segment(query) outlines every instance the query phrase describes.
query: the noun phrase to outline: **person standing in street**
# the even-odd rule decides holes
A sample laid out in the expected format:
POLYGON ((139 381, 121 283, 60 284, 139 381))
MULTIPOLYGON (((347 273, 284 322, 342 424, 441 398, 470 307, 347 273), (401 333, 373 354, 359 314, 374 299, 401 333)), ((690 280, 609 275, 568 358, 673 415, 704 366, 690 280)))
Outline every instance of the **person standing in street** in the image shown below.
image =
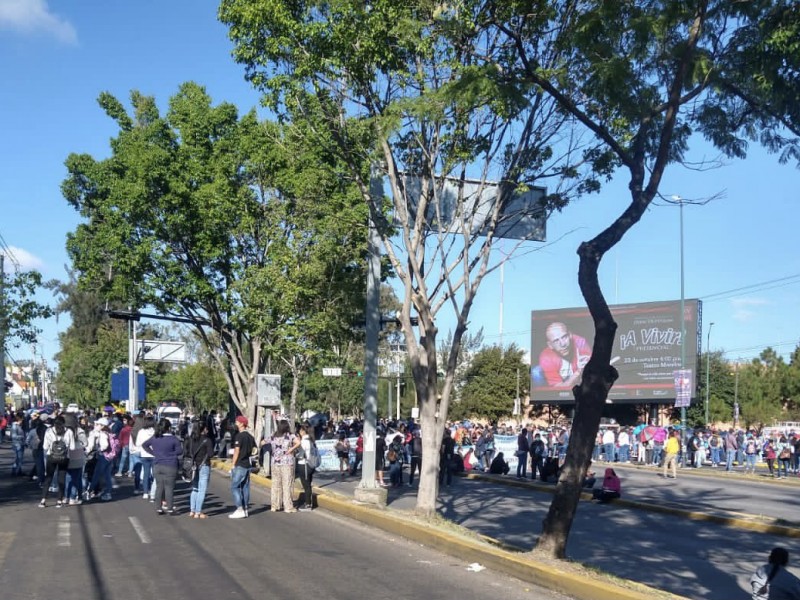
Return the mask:
POLYGON ((296 452, 295 459, 295 474, 296 478, 300 479, 303 489, 304 502, 299 509, 301 511, 309 511, 313 510, 313 499, 312 484, 314 469, 308 463, 308 458, 311 454, 312 448, 315 444, 313 436, 315 431, 309 424, 305 423, 299 427, 299 437, 289 452, 296 452))
POLYGON ((202 511, 203 505, 210 476, 210 460, 214 453, 214 444, 207 435, 207 426, 206 422, 198 420, 193 423, 190 434, 185 441, 184 455, 193 458, 194 471, 192 479, 192 490, 190 496, 190 511, 189 515, 191 518, 204 519, 208 517, 202 511))
POLYGON ((50 484, 57 471, 58 493, 57 507, 63 507, 65 500, 65 488, 67 468, 69 463, 69 452, 75 449, 75 438, 73 432, 65 426, 64 418, 60 416, 55 419, 53 427, 47 429, 42 443, 46 461, 46 472, 42 490, 42 497, 39 507, 45 507, 50 484))
POLYGON ((420 429, 416 429, 412 435, 411 448, 411 459, 409 469, 409 481, 408 485, 409 487, 413 486, 415 472, 419 471, 421 476, 422 450, 422 446, 421 433, 420 429))
POLYGON ((739 445, 738 440, 733 428, 730 428, 725 438, 726 469, 726 472, 731 472, 733 469, 733 462, 739 449, 739 445))
POLYGON ((530 448, 528 440, 528 431, 527 426, 523 426, 517 437, 517 447, 516 456, 518 460, 517 464, 516 479, 525 479, 527 476, 527 468, 528 456, 530 448))
POLYGON ((676 467, 677 459, 680 449, 679 435, 678 431, 672 431, 669 436, 664 449, 666 455, 663 464, 663 475, 666 479, 668 476, 668 471, 671 467, 672 473, 672 478, 677 479, 677 471, 676 467))
POLYGON ((142 445, 142 449, 153 455, 153 467, 156 486, 155 491, 155 502, 158 514, 164 514, 164 504, 168 514, 174 514, 174 489, 181 457, 183 453, 181 445, 177 437, 172 434, 172 428, 170 420, 163 417, 157 424, 154 436, 146 440, 142 445))
POLYGON ((231 482, 231 490, 236 511, 227 516, 232 519, 248 518, 250 494, 250 458, 256 446, 255 438, 247 431, 249 420, 241 414, 235 421, 237 432, 233 440, 234 452, 232 459, 231 482))
POLYGON ((292 497, 292 487, 294 479, 295 459, 290 449, 295 445, 296 439, 291 433, 291 428, 287 420, 281 420, 278 424, 276 431, 270 441, 271 445, 271 466, 272 478, 270 510, 276 512, 282 509, 286 512, 295 512, 292 497))

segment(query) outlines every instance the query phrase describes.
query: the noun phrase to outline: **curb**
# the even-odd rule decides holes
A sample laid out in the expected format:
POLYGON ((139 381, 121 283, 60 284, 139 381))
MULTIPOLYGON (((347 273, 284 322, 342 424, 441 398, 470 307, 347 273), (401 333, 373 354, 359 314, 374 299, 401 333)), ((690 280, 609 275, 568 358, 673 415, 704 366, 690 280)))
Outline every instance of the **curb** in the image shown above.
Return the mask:
MULTIPOLYGON (((484 536, 485 543, 470 540, 448 533, 428 524, 424 525, 396 516, 406 511, 375 508, 359 504, 345 496, 314 487, 317 498, 317 506, 424 545, 443 553, 470 562, 476 562, 493 570, 542 587, 582 600, 650 600, 657 598, 681 600, 682 597, 629 580, 629 587, 594 578, 588 573, 575 573, 553 566, 537 563, 532 555, 521 549, 484 536)), ((271 488, 271 481, 262 475, 251 475, 251 479, 262 486, 271 488)), ((216 459, 211 464, 216 469, 227 472, 229 468, 227 462, 216 459)))
MULTIPOLYGON (((619 498, 610 501, 609 503, 645 511, 682 517, 690 520, 713 523, 734 528, 796 539, 800 538, 800 528, 787 525, 781 525, 776 518, 771 522, 728 516, 706 512, 686 510, 666 505, 661 505, 619 498)), ((533 490, 554 494, 555 486, 545 485, 526 481, 506 480, 478 473, 468 473, 460 475, 468 479, 485 480, 507 486, 533 490)), ((581 494, 581 500, 588 501, 592 500, 592 495, 585 492, 581 494)))

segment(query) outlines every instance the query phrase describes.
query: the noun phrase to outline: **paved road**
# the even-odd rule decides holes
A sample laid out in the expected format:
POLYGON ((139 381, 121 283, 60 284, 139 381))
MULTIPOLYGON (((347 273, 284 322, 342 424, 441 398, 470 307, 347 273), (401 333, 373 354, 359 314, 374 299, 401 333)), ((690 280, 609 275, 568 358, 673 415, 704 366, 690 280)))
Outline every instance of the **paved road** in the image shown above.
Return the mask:
POLYGON ((419 598, 440 600, 501 598, 511 600, 564 600, 564 596, 488 571, 470 572, 466 563, 365 527, 322 510, 298 514, 270 513, 267 509, 268 494, 254 489, 251 518, 235 521, 226 518, 231 509, 227 477, 215 472, 206 506, 212 518, 202 521, 186 517, 188 487, 181 485, 177 496, 183 515, 157 516, 153 504, 131 495, 131 481, 123 479, 111 502, 91 502, 78 507, 38 509, 39 487, 20 478, 11 479, 8 445, 0 447, 0 586, 4 600, 138 600, 199 598, 218 599, 272 598, 279 599, 382 599, 419 598))
MULTIPOLYGON (((793 539, 739 530, 714 524, 696 522, 679 517, 616 506, 581 502, 568 545, 568 556, 622 577, 640 582, 690 598, 717 600, 749 597, 748 578, 757 565, 765 561, 770 549, 778 545, 788 547, 793 557, 800 557, 800 545, 793 539)), ((451 487, 442 489, 438 511, 446 517, 477 532, 523 548, 533 547, 552 498, 551 494, 483 480, 456 479, 451 487)), ((771 483, 764 479, 741 479, 679 473, 679 480, 664 480, 653 470, 640 470, 620 468, 625 498, 674 502, 696 509, 703 505, 720 504, 731 510, 770 513, 791 516, 793 521, 798 521, 796 498, 800 497, 800 486, 771 483)), ((321 474, 314 484, 350 496, 358 480, 321 474)), ((416 488, 389 489, 389 507, 410 510, 414 508, 416 488)))

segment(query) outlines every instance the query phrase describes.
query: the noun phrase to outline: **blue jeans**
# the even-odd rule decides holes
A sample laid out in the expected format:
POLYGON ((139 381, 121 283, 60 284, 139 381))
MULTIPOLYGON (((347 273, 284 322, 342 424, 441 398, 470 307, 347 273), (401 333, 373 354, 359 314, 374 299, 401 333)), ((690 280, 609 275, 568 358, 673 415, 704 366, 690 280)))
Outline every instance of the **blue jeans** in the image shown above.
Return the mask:
POLYGON ((153 482, 152 475, 153 457, 140 457, 140 461, 142 465, 142 473, 141 488, 143 492, 148 494, 150 493, 151 483, 153 482))
POLYGON ((717 447, 712 447, 711 450, 711 456, 712 464, 715 465, 719 464, 721 461, 721 448, 717 447))
POLYGON ((736 454, 736 450, 729 450, 726 454, 726 471, 731 471, 732 469, 733 461, 736 454))
POLYGON ((118 464, 117 475, 121 475, 127 471, 123 468, 126 464, 129 470, 132 463, 130 459, 130 453, 129 448, 126 444, 121 450, 119 457, 118 464))
POLYGON ((231 488, 234 504, 237 508, 241 508, 246 510, 249 505, 250 495, 250 470, 244 467, 237 467, 232 468, 231 475, 231 488))
POLYGON ((190 512, 195 513, 201 513, 210 477, 210 465, 203 465, 196 470, 192 483, 192 490, 190 496, 190 512))
POLYGON ((90 491, 97 493, 99 490, 102 483, 105 492, 103 493, 111 494, 113 484, 112 479, 112 469, 113 459, 111 460, 105 458, 101 452, 98 457, 97 462, 90 486, 90 491))
POLYGON ((603 452, 605 456, 605 462, 614 462, 614 443, 607 443, 603 445, 603 452))
POLYGON ((755 471, 757 459, 757 454, 746 454, 746 469, 750 469, 754 471, 755 471))
POLYGON ((67 469, 66 488, 66 498, 69 500, 76 499, 80 499, 83 493, 83 467, 67 469), (73 489, 77 492, 73 494, 73 489))
POLYGON ((653 450, 653 460, 652 465, 660 465, 663 451, 663 444, 655 444, 653 450))
POLYGON ((14 462, 12 466, 12 476, 15 475, 22 474, 22 468, 24 456, 24 446, 21 444, 16 444, 13 446, 14 454, 14 462))
POLYGON ((402 464, 399 460, 393 463, 390 463, 389 470, 390 483, 395 486, 400 486, 402 483, 402 464))
POLYGON ((626 444, 624 445, 620 445, 618 452, 618 458, 619 462, 628 462, 630 459, 630 445, 626 444))
POLYGON ((141 492, 142 486, 141 487, 142 465, 140 455, 135 453, 129 454, 130 465, 129 472, 133 474, 134 478, 134 490, 141 492))

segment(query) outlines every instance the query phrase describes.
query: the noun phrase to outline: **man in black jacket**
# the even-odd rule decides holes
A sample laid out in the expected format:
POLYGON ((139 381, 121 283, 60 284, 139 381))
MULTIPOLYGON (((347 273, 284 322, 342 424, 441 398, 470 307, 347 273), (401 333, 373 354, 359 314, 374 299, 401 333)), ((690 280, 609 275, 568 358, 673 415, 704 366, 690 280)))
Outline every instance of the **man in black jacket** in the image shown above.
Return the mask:
POLYGON ((533 441, 530 447, 531 465, 531 479, 535 480, 538 472, 542 480, 544 480, 543 475, 544 475, 543 471, 544 459, 546 451, 544 443, 541 439, 540 434, 536 433, 533 441))
POLYGON ((517 438, 517 444, 518 446, 516 454, 518 461, 516 479, 525 479, 527 476, 527 464, 529 451, 528 432, 527 426, 523 426, 517 438))

